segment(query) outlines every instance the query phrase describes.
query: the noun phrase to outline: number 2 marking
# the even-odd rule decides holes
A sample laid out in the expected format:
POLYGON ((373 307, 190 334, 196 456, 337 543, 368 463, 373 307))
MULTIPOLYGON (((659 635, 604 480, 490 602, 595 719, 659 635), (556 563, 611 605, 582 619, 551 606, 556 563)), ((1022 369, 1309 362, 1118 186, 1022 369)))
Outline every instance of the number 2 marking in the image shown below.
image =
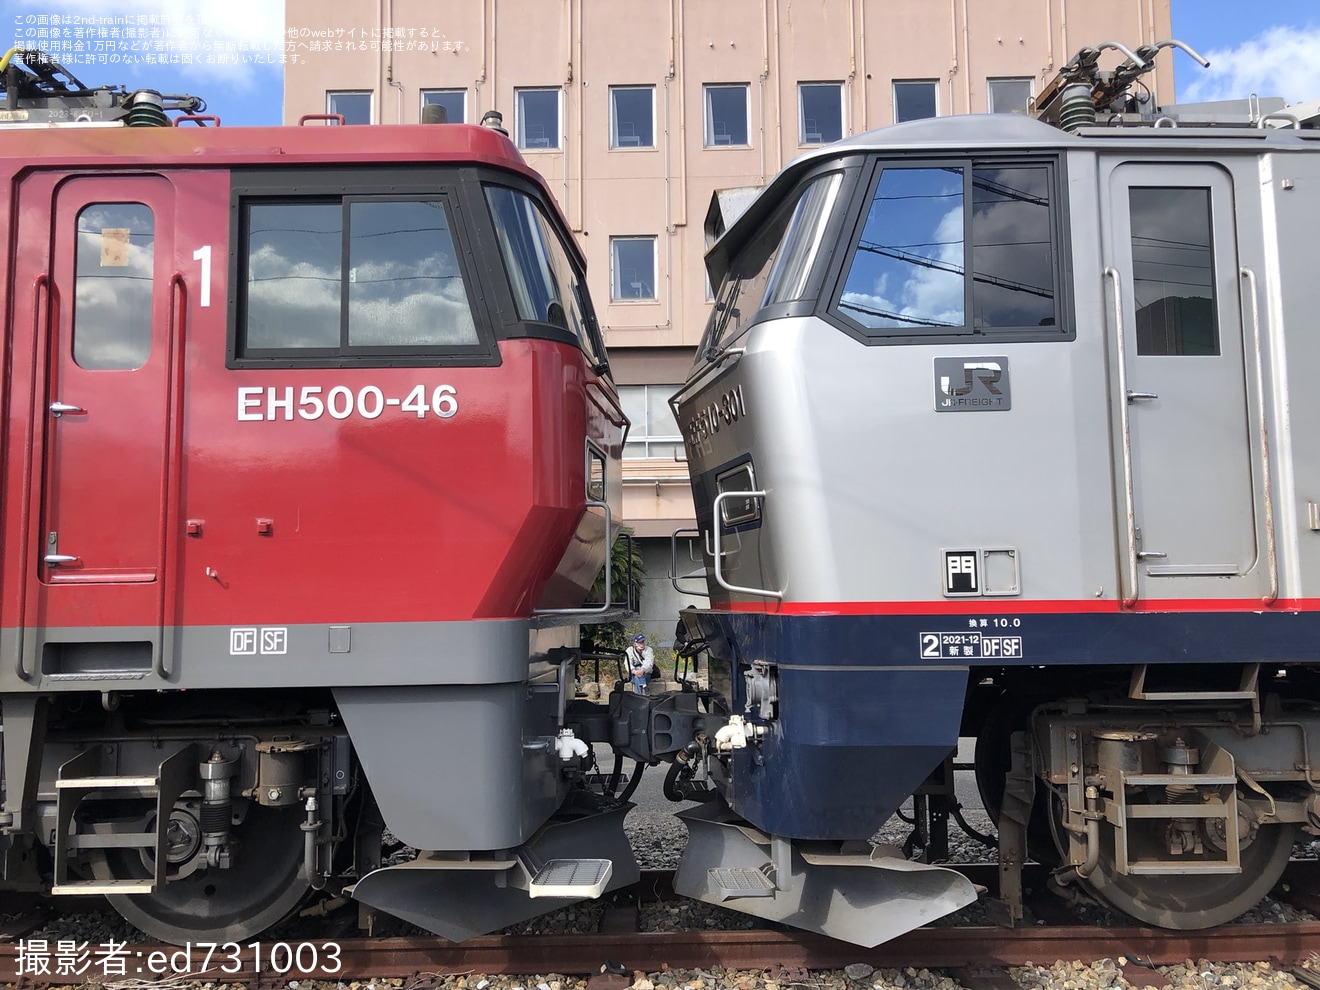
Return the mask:
POLYGON ((201 260, 201 281, 200 306, 204 308, 210 307, 211 273, 211 245, 205 245, 195 251, 193 255, 194 260, 201 260))
POLYGON ((926 659, 938 659, 941 657, 940 648, 940 638, 937 634, 923 633, 921 636, 921 658, 926 659))

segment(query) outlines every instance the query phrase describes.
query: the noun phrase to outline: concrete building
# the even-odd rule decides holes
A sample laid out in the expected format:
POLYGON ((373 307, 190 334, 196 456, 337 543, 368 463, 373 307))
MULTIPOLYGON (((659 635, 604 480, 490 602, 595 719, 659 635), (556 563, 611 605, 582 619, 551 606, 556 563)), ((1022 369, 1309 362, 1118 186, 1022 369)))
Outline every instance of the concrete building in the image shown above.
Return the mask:
MULTIPOLYGON (((444 105, 449 120, 475 122, 495 108, 530 164, 548 178, 588 258, 591 290, 633 425, 626 454, 625 517, 644 541, 648 575, 643 605, 654 635, 667 641, 676 609, 693 600, 675 597, 667 579, 670 533, 693 516, 678 431, 665 401, 684 379, 711 308, 712 291, 705 278, 703 221, 715 190, 762 185, 785 163, 808 148, 891 122, 932 115, 1018 111, 1080 47, 1114 39, 1131 47, 1171 37, 1170 0, 614 0, 286 0, 285 121, 293 124, 304 114, 341 112, 350 124, 415 123, 427 102, 444 105)), ((1147 80, 1156 102, 1173 102, 1173 59, 1167 52, 1147 80)))

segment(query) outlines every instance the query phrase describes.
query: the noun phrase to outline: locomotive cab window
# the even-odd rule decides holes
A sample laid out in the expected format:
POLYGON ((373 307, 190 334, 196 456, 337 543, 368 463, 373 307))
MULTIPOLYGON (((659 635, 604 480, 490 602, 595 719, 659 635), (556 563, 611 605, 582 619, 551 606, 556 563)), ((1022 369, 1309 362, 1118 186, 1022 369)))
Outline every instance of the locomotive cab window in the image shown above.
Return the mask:
POLYGON ((708 353, 727 346, 756 322, 757 314, 771 306, 784 306, 811 296, 809 282, 821 253, 821 247, 844 181, 844 172, 836 171, 816 177, 800 189, 782 205, 756 236, 737 249, 724 277, 706 328, 701 353, 708 353))
POLYGON ((467 284, 459 261, 451 210, 444 196, 396 198, 346 196, 319 200, 253 201, 242 206, 240 305, 236 357, 303 359, 395 358, 473 354, 481 349, 467 284))
POLYGON ((922 339, 947 335, 985 334, 1012 339, 1054 339, 1062 337, 1057 296, 1057 210, 1054 203, 1054 171, 1051 164, 960 163, 880 166, 868 207, 843 266, 841 287, 833 308, 848 329, 871 340, 922 339))
POLYGON ((85 370, 134 370, 145 365, 150 355, 154 272, 154 217, 149 207, 139 203, 97 203, 86 206, 78 213, 72 346, 73 360, 85 370))
POLYGON ((1135 296, 1137 349, 1139 355, 1183 355, 1214 356, 1220 353, 1215 298, 1210 188, 1133 187, 1129 190, 1133 287, 1135 296))
POLYGON ((582 273, 574 266, 554 227, 534 199, 522 191, 502 186, 488 185, 486 195, 519 320, 542 324, 564 331, 565 341, 578 345, 597 366, 604 366, 604 345, 582 273))

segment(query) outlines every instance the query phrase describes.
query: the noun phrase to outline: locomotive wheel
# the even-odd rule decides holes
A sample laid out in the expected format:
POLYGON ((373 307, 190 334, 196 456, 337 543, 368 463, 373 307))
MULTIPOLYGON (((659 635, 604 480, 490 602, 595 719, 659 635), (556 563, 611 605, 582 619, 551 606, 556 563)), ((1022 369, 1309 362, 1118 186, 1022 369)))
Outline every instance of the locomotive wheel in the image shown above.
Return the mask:
MULTIPOLYGON (((271 809, 251 804, 242 823, 232 829, 232 864, 229 869, 207 868, 188 870, 185 864, 176 864, 189 840, 185 829, 167 855, 174 878, 156 893, 140 895, 106 895, 109 902, 127 920, 148 935, 178 945, 190 941, 241 942, 267 930, 297 908, 311 890, 303 870, 304 838, 297 809, 271 809)), ((148 858, 129 850, 102 850, 91 861, 97 879, 148 879, 152 874, 148 858)))
POLYGON ((1241 850, 1241 872, 1237 874, 1211 875, 1166 875, 1144 876, 1120 875, 1115 871, 1112 840, 1102 840, 1102 855, 1096 870, 1083 884, 1102 901, 1140 921, 1159 927, 1178 930, 1196 930, 1227 923, 1256 905, 1278 881, 1289 861, 1295 838, 1295 825, 1276 824, 1261 827, 1251 842, 1241 850))

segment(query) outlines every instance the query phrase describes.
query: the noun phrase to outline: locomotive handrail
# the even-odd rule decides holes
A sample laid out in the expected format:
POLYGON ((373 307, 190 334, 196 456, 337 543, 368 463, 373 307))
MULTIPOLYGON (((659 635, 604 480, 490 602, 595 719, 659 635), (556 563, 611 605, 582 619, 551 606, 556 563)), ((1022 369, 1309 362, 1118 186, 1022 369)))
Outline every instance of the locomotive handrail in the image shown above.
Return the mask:
POLYGON ((611 389, 605 388, 600 378, 590 378, 586 380, 587 387, 594 386, 596 389, 619 418, 606 414, 612 425, 621 427, 630 425, 618 399, 611 389))
POLYGON ((1277 111, 1260 116, 1255 126, 1259 129, 1267 129, 1269 121, 1273 120, 1286 121, 1291 125, 1290 129, 1296 130, 1301 128, 1301 121, 1296 115, 1281 111, 1277 111))
POLYGON ((783 599, 783 592, 732 585, 725 580, 721 571, 721 560, 722 504, 725 499, 735 497, 765 499, 769 493, 761 489, 756 491, 729 491, 718 494, 713 502, 714 570, 717 583, 726 590, 737 593, 749 594, 777 599, 783 599))
MULTIPOLYGON (((44 351, 40 343, 49 336, 41 334, 42 314, 40 303, 42 287, 46 290, 48 313, 53 316, 55 309, 54 289, 48 273, 41 273, 34 278, 32 299, 33 321, 32 371, 29 382, 30 410, 23 457, 23 483, 30 486, 34 452, 37 410, 40 405, 37 390, 44 351)), ((30 681, 33 675, 25 669, 25 656, 27 619, 26 613, 28 581, 27 574, 27 563, 30 552, 31 536, 29 532, 31 498, 21 499, 20 526, 20 549, 19 572, 23 576, 18 585, 18 640, 16 654, 16 673, 23 681, 30 681)))
POLYGON ((671 533, 671 550, 669 576, 672 585, 678 593, 698 597, 707 597, 707 591, 693 591, 682 588, 678 582, 685 579, 696 579, 691 575, 685 575, 680 577, 677 573, 677 544, 679 537, 683 535, 694 536, 700 536, 702 531, 698 528, 678 528, 671 533))
POLYGON ((719 367, 726 360, 732 357, 740 357, 746 353, 746 346, 739 347, 728 347, 720 349, 713 357, 707 358, 713 367, 719 367))
POLYGON ((298 121, 298 126, 303 126, 309 121, 323 121, 328 122, 333 121, 339 126, 344 126, 346 122, 344 115, 340 114, 305 114, 301 116, 298 121))
POLYGON ((725 348, 712 356, 703 353, 701 362, 694 363, 693 367, 679 390, 671 399, 671 406, 685 394, 709 383, 706 378, 713 378, 722 372, 724 363, 730 357, 740 358, 746 354, 746 346, 725 348))
POLYGON ((533 615, 580 615, 599 614, 609 610, 612 606, 612 588, 611 565, 613 540, 611 535, 612 531, 612 520, 610 508, 607 502, 588 499, 585 504, 586 508, 596 507, 604 509, 605 519, 605 527, 607 546, 605 560, 604 589, 604 602, 597 606, 578 608, 550 609, 533 609, 533 615))
POLYGON ((155 674, 162 680, 169 680, 174 670, 167 660, 173 653, 174 636, 173 625, 177 612, 173 605, 178 582, 170 579, 168 568, 178 509, 177 486, 174 481, 182 461, 182 404, 188 297, 187 285, 182 274, 177 271, 170 276, 169 288, 168 340, 166 362, 167 379, 165 408, 166 436, 166 459, 164 476, 162 480, 162 511, 158 572, 162 586, 159 605, 160 640, 153 666, 155 674))
POLYGON ((1129 584, 1126 595, 1120 590, 1123 606, 1130 607, 1135 604, 1139 596, 1138 585, 1138 551, 1135 520, 1133 471, 1129 414, 1128 410, 1129 398, 1127 382, 1123 301, 1120 273, 1113 266, 1105 266, 1103 275, 1112 281, 1115 317, 1115 329, 1118 353, 1118 367, 1124 484, 1126 505, 1127 572, 1129 584))
POLYGON ((1270 590, 1263 603, 1272 604, 1278 599, 1279 585, 1272 490, 1272 476, 1269 450, 1268 419, 1262 362, 1262 349, 1258 299, 1257 280, 1254 271, 1246 267, 1240 267, 1240 276, 1248 281, 1251 308, 1255 370, 1254 375, 1260 414, 1259 433, 1261 446, 1262 480, 1267 551, 1269 567, 1270 590))

